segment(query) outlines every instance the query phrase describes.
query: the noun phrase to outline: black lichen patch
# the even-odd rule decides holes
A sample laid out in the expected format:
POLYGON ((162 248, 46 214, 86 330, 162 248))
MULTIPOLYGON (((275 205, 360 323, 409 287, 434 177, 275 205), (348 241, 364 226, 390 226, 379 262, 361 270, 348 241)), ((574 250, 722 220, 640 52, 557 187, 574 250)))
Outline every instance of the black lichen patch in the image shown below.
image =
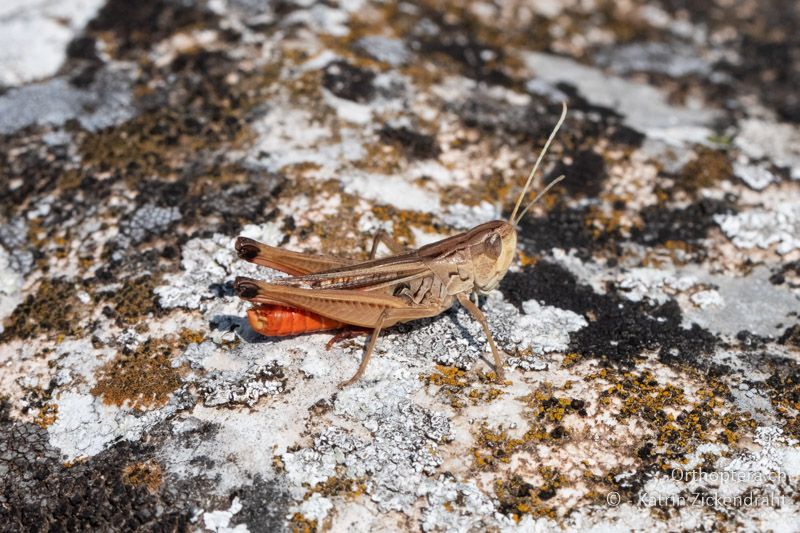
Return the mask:
POLYGON ((673 299, 661 305, 646 301, 633 302, 613 294, 600 295, 587 285, 578 283, 575 276, 559 265, 545 261, 518 273, 509 273, 504 279, 500 287, 507 299, 519 307, 527 299, 535 299, 548 305, 570 310, 587 318, 588 326, 571 335, 570 350, 585 356, 596 357, 627 365, 632 364, 635 358, 650 350, 659 350, 659 356, 665 361, 679 361, 701 366, 705 364, 699 356, 712 352, 717 343, 716 336, 694 324, 690 330, 682 328, 682 315, 679 305, 673 299))
POLYGON ((405 127, 396 128, 386 125, 380 130, 379 134, 382 141, 397 146, 407 154, 413 158, 424 159, 436 158, 440 151, 435 139, 433 136, 415 132, 405 127))
POLYGON ((94 37, 83 35, 75 38, 69 42, 66 52, 68 58, 73 59, 94 60, 98 60, 97 47, 97 42, 94 37))
POLYGON ((471 29, 468 21, 461 25, 448 24, 437 14, 433 14, 438 23, 437 31, 416 31, 412 38, 411 47, 428 58, 440 54, 447 59, 439 62, 448 66, 454 64, 458 65, 462 74, 468 77, 491 84, 510 86, 514 84, 513 79, 502 69, 506 59, 501 48, 492 46, 480 40, 476 34, 471 29))
POLYGON ((263 479, 257 475, 252 483, 241 488, 236 491, 243 507, 236 515, 236 523, 245 523, 250 533, 270 533, 286 530, 285 520, 286 510, 291 504, 292 500, 288 490, 276 481, 263 479))
POLYGON ((711 2, 689 2, 682 0, 659 0, 662 7, 673 16, 686 17, 696 24, 706 26, 712 34, 725 28, 736 28, 736 38, 727 40, 726 45, 738 58, 734 63, 722 59, 714 67, 736 83, 726 83, 720 97, 730 101, 738 95, 760 94, 764 104, 774 109, 782 120, 800 123, 800 99, 796 89, 800 82, 800 42, 797 37, 796 29, 800 23, 800 12, 797 8, 797 4, 790 1, 776 0, 760 3, 757 11, 751 11, 745 4, 723 5, 711 2))
POLYGON ((46 279, 39 285, 36 294, 28 295, 24 301, 18 305, 6 322, 4 332, 0 336, 0 340, 6 340, 14 338, 29 339, 43 334, 50 335, 54 334, 60 337, 68 337, 81 334, 83 330, 80 310, 81 304, 77 297, 76 283, 60 278, 55 280, 46 279))
POLYGON ((127 57, 160 41, 171 35, 194 27, 214 25, 218 19, 217 15, 204 8, 204 2, 192 3, 158 0, 140 3, 123 0, 112 0, 107 2, 86 28, 91 33, 114 35, 117 44, 113 49, 118 57, 127 57))
POLYGON ((578 257, 585 260, 590 259, 593 252, 612 245, 618 237, 615 233, 604 232, 600 233, 594 231, 586 221, 591 217, 589 207, 572 207, 559 202, 543 216, 538 217, 528 214, 520 223, 518 238, 525 251, 530 254, 547 253, 554 248, 558 248, 567 250, 574 249, 578 257))
POLYGON ((64 168, 69 158, 66 146, 49 146, 43 143, 31 142, 30 138, 21 135, 14 137, 0 137, 0 215, 8 219, 21 214, 33 204, 38 195, 53 191, 63 176, 64 168))
POLYGON ((120 288, 104 296, 112 305, 109 314, 116 318, 120 324, 136 324, 144 318, 157 316, 161 310, 157 296, 153 291, 159 279, 151 275, 146 275, 134 279, 126 280, 120 288))
POLYGON ((449 105, 450 109, 458 115, 467 127, 476 128, 488 133, 503 132, 518 135, 529 142, 534 143, 541 139, 546 139, 560 115, 561 107, 535 100, 529 105, 511 104, 505 101, 499 100, 488 95, 479 95, 470 97, 461 102, 449 105))
POLYGON ((633 230, 631 238, 634 242, 649 246, 662 245, 671 241, 676 242, 697 243, 707 236, 709 229, 716 226, 714 215, 736 213, 732 203, 726 200, 702 199, 684 208, 672 209, 655 206, 646 207, 641 212, 643 223, 641 227, 633 230))
POLYGON ((500 288, 506 299, 520 309, 523 302, 532 299, 580 314, 585 314, 591 309, 600 306, 600 302, 607 297, 595 293, 593 289, 587 285, 579 284, 575 276, 560 265, 547 261, 543 261, 520 272, 509 272, 500 284, 500 288))
POLYGON ((147 204, 152 204, 161 207, 182 207, 190 193, 190 185, 189 180, 183 179, 176 181, 164 181, 152 180, 144 180, 136 184, 137 192, 137 202, 142 205, 147 204))
POLYGON ((619 125, 609 130, 609 140, 617 145, 626 146, 633 148, 639 147, 644 141, 646 137, 644 134, 634 129, 624 125, 619 125))
POLYGON ((792 346, 796 348, 800 348, 800 324, 794 324, 786 329, 777 342, 780 344, 792 346))
MULTIPOLYGON (((608 109, 596 109, 576 96, 570 96, 570 107, 584 112, 569 115, 561 129, 557 140, 552 146, 543 167, 547 168, 552 160, 555 164, 544 181, 548 181, 563 173, 567 178, 551 195, 557 197, 566 193, 570 197, 594 198, 602 192, 604 183, 608 177, 605 159, 595 148, 601 139, 606 139, 620 129, 622 117, 608 109), (589 121, 586 117, 590 114, 598 119, 589 121), (568 156, 570 163, 565 162, 568 156)), ((466 127, 479 130, 489 137, 500 136, 504 145, 515 144, 518 152, 530 154, 531 164, 551 133, 562 112, 561 106, 550 102, 537 95, 532 95, 530 103, 526 105, 513 104, 487 94, 477 94, 447 105, 460 118, 466 127)), ((575 207, 573 202, 573 209, 587 211, 586 207, 575 207)), ((524 173, 518 186, 524 184, 524 173)))
MULTIPOLYGON (((783 31, 795 38, 789 41, 781 39, 752 37, 744 39, 741 50, 744 59, 735 71, 738 79, 744 78, 762 90, 765 103, 774 108, 782 119, 800 124, 800 98, 796 89, 800 84, 800 43, 796 37, 796 29, 800 23, 800 16, 795 4, 793 9, 774 8, 774 12, 780 12, 783 31)), ((771 30, 776 27, 770 24, 771 30)))
POLYGON ((559 473, 557 469, 550 467, 541 467, 538 474, 543 478, 543 482, 536 486, 524 480, 521 476, 514 474, 505 479, 499 479, 495 481, 494 490, 499 502, 499 511, 517 522, 525 515, 531 515, 535 517, 540 517, 544 516, 552 518, 556 516, 555 508, 544 503, 556 496, 556 491, 566 483, 565 477, 559 473))
POLYGON ((550 174, 553 179, 562 174, 567 177, 562 183, 563 187, 573 195, 580 194, 592 198, 597 196, 602 192, 603 183, 607 177, 605 163, 602 156, 590 149, 585 149, 571 155, 572 162, 568 165, 560 160, 550 174))
POLYGON ((330 63, 324 69, 322 81, 323 86, 340 98, 363 103, 371 100, 375 94, 375 89, 373 82, 375 75, 372 71, 351 64, 345 61, 338 60, 330 63))
POLYGON ((800 288, 800 260, 795 260, 779 266, 774 273, 770 276, 769 281, 775 285, 781 285, 785 283, 791 288, 800 288))
POLYGON ((181 207, 182 211, 186 209, 188 216, 194 218, 202 218, 207 229, 213 226, 215 231, 225 234, 236 234, 243 225, 256 222, 263 223, 274 217, 274 212, 265 214, 268 205, 279 192, 283 182, 283 177, 271 174, 266 175, 237 168, 215 170, 213 176, 221 176, 222 179, 211 177, 221 183, 209 184, 203 188, 202 195, 181 207))
POLYGON ((66 50, 68 59, 69 69, 73 73, 70 78, 70 83, 75 86, 81 88, 86 88, 90 86, 94 80, 103 63, 97 52, 97 41, 93 36, 83 35, 75 38, 69 43, 66 50))
POLYGON ((570 348, 579 353, 596 357, 606 357, 614 360, 627 362, 640 355, 645 351, 659 349, 659 356, 662 361, 688 362, 701 365, 700 356, 712 353, 717 341, 714 335, 695 324, 688 330, 681 327, 682 315, 678 303, 673 300, 661 305, 645 303, 630 303, 610 297, 598 314, 598 320, 591 321, 587 327, 575 333, 570 348))
POLYGON ((0 513, 4 518, 2 529, 10 531, 78 531, 82 530, 111 531, 151 530, 158 531, 182 531, 188 529, 193 510, 201 502, 199 485, 194 479, 191 485, 174 484, 168 487, 161 483, 151 491, 146 484, 126 483, 125 471, 133 463, 144 463, 151 460, 152 450, 138 444, 120 443, 87 461, 65 466, 61 463, 59 452, 49 445, 47 431, 34 424, 14 422, 8 417, 8 403, 0 404, 0 467, 4 481, 0 486, 0 513))

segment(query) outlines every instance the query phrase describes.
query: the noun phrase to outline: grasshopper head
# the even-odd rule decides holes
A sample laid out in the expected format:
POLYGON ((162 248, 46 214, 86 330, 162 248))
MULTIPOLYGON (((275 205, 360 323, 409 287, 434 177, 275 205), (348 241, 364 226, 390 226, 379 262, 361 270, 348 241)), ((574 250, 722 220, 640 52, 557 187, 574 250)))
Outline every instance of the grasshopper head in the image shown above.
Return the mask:
POLYGON ((508 221, 502 221, 498 220, 481 225, 475 228, 470 236, 473 262, 475 267, 474 282, 474 287, 477 293, 487 293, 496 287, 505 275, 515 255, 517 240, 515 225, 519 223, 532 205, 536 203, 543 195, 564 178, 563 174, 552 181, 531 201, 520 212, 520 208, 538 168, 548 148, 565 119, 567 111, 566 103, 562 103, 562 112, 560 118, 545 144, 519 196, 508 221))
POLYGON ((508 270, 516 252, 517 237, 515 228, 506 221, 498 220, 481 225, 477 229, 472 248, 472 256, 475 269, 474 274, 474 286, 477 293, 485 294, 496 288, 508 270))

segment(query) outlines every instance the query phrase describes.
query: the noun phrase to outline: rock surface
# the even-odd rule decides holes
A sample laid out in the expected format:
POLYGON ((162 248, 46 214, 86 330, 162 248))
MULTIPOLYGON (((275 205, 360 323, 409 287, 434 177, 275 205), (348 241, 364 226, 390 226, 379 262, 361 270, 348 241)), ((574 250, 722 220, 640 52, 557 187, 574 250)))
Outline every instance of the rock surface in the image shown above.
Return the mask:
POLYGON ((37 529, 267 531, 691 530, 702 529, 797 531, 800 523, 800 168, 800 11, 795 1, 739 2, 423 2, 192 0, 9 3, 0 13, 0 217, 0 524, 11 530, 37 529), (507 214, 558 114, 564 99, 572 111, 544 163, 544 181, 563 173, 568 177, 520 225, 520 255, 500 287, 480 303, 507 358, 508 383, 493 382, 481 328, 461 309, 385 331, 365 378, 346 390, 335 386, 355 370, 364 347, 362 337, 325 349, 325 333, 276 340, 255 335, 244 318, 247 306, 234 297, 231 282, 239 274, 267 278, 276 273, 238 261, 231 245, 238 234, 290 249, 365 258, 373 232, 386 228, 409 246, 418 246, 507 214))

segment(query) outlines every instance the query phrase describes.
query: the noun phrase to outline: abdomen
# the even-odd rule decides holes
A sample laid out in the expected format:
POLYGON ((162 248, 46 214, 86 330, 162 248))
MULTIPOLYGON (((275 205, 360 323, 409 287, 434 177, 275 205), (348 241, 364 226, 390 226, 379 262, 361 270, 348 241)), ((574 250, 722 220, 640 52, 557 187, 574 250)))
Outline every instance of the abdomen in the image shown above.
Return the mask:
POLYGON ((305 310, 278 305, 262 305, 253 306, 247 313, 249 323, 256 332, 266 336, 285 336, 338 329, 343 327, 344 323, 305 310))

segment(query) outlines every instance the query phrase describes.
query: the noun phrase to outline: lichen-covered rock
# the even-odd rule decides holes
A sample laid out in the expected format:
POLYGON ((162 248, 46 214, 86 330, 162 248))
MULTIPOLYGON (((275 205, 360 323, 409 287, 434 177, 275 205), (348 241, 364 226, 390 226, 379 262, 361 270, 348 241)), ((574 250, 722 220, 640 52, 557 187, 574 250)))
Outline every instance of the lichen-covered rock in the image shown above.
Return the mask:
POLYGON ((800 69, 796 3, 774 0, 752 6, 741 2, 429 2, 196 0, 39 2, 34 9, 16 0, 0 8, 0 518, 8 530, 388 531, 679 530, 706 529, 796 531, 800 515, 800 210, 800 69), (238 260, 232 245, 237 234, 293 250, 366 258, 374 232, 385 228, 407 246, 419 246, 507 215, 565 100, 571 112, 544 162, 539 184, 563 173, 567 178, 519 224, 519 255, 497 290, 479 300, 498 345, 506 354, 506 382, 496 381, 482 329, 463 308, 384 330, 365 376, 347 389, 336 386, 353 373, 364 351, 363 337, 326 346, 330 333, 266 339, 251 329, 231 283, 239 275, 268 279, 285 275, 238 260))

